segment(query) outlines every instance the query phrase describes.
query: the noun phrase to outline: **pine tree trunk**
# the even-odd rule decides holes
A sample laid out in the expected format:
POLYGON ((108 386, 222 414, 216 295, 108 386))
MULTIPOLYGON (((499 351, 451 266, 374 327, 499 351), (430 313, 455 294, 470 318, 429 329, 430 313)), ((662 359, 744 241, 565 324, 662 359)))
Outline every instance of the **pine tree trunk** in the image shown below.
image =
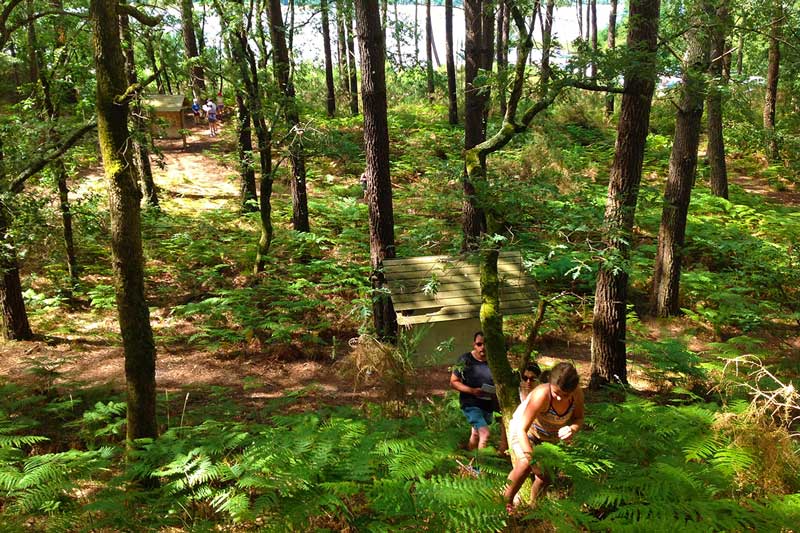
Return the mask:
POLYGON ((146 29, 144 35, 145 37, 143 42, 146 56, 151 69, 156 75, 155 81, 158 94, 165 94, 165 90, 164 83, 157 64, 153 43, 152 30, 146 29))
POLYGON ((352 11, 348 10, 346 16, 348 31, 347 47, 348 51, 349 77, 350 110, 353 116, 357 116, 359 114, 357 73, 354 38, 354 27, 352 11))
POLYGON ((744 31, 740 29, 738 39, 737 62, 737 77, 741 78, 743 71, 743 59, 744 51, 743 53, 744 45, 744 31))
POLYGON ((625 76, 625 93, 622 98, 615 154, 611 169, 608 193, 604 218, 605 262, 600 265, 597 276, 593 325, 591 379, 592 386, 613 382, 627 383, 626 354, 626 326, 628 267, 627 263, 642 171, 642 166, 656 76, 656 55, 660 0, 632 0, 630 6, 630 26, 627 42, 628 49, 641 52, 637 65, 628 69, 625 76))
POLYGON ((500 113, 504 118, 507 108, 508 59, 508 52, 510 25, 510 20, 509 9, 505 0, 501 0, 498 4, 497 17, 496 42, 496 59, 498 76, 500 113))
POLYGON ((243 212, 253 212, 257 210, 257 197, 255 177, 254 162, 252 159, 253 149, 251 131, 251 117, 242 92, 237 92, 236 97, 238 112, 237 137, 238 137, 238 149, 241 183, 241 208, 243 212))
POLYGON ((542 48, 541 73, 540 94, 545 94, 551 77, 550 58, 552 44, 552 32, 554 13, 554 8, 555 0, 547 0, 546 7, 546 12, 544 20, 542 35, 542 48))
MULTIPOLYGON (((150 142, 148 127, 141 104, 141 99, 138 97, 133 100, 131 114, 135 135, 133 139, 135 154, 134 160, 146 205, 153 208, 159 208, 159 202, 152 172, 149 156, 150 151, 148 146, 150 142)), ((132 85, 138 83, 134 50, 134 43, 129 23, 128 16, 123 14, 120 18, 120 26, 121 38, 125 43, 124 52, 128 82, 132 85)), ((121 0, 121 4, 125 4, 127 0, 121 0)))
POLYGON ((446 43, 446 63, 448 86, 448 99, 449 103, 448 114, 449 122, 452 126, 458 124, 458 108, 456 76, 453 47, 453 0, 445 0, 445 21, 446 43))
POLYGON ((653 302, 656 316, 662 317, 678 315, 680 311, 679 288, 687 219, 692 187, 694 183, 706 85, 705 74, 708 69, 709 41, 704 27, 699 30, 690 30, 687 34, 688 45, 684 62, 684 70, 679 107, 676 117, 676 123, 665 193, 654 273, 653 302))
POLYGON ((270 0, 270 7, 269 11, 271 40, 273 48, 273 66, 276 78, 284 99, 283 103, 285 118, 290 130, 295 130, 295 136, 289 147, 290 157, 292 168, 292 178, 291 185, 293 210, 292 221, 294 230, 302 232, 310 231, 309 222, 306 183, 305 155, 300 128, 299 112, 297 106, 295 95, 295 89, 290 74, 290 61, 285 38, 285 30, 281 13, 281 5, 280 0, 270 0))
POLYGON ((111 242, 118 312, 125 357, 125 372, 127 384, 127 438, 129 443, 141 438, 153 438, 157 436, 155 385, 155 349, 145 294, 140 212, 140 194, 133 172, 133 156, 128 129, 128 105, 118 103, 115 99, 126 91, 127 83, 119 33, 118 4, 111 0, 92 0, 90 4, 90 16, 93 26, 97 91, 96 105, 99 141, 109 193, 109 207, 111 223, 111 242))
POLYGON ((583 40, 584 23, 583 22, 583 5, 582 0, 576 0, 577 21, 578 25, 578 39, 583 40))
POLYGON ((726 79, 723 75, 723 58, 726 52, 726 35, 730 26, 730 18, 727 2, 722 2, 717 9, 716 19, 712 21, 711 32, 711 49, 709 73, 711 79, 708 91, 707 102, 707 130, 708 142, 707 153, 710 169, 710 187, 713 194, 728 199, 728 185, 723 129, 722 86, 726 85, 726 79))
POLYGON ((414 25, 413 34, 415 51, 414 60, 414 68, 418 67, 420 63, 419 54, 419 18, 418 9, 419 5, 418 0, 414 0, 414 25))
MULTIPOLYGON (((11 223, 8 206, 0 200, 0 250, 0 311, 2 315, 2 328, 0 334, 4 340, 31 340, 33 336, 29 323, 23 298, 15 245, 10 234, 11 223)), ((3 160, 3 148, 0 141, 0 183, 4 190, 7 186, 7 180, 3 160)))
MULTIPOLYGON (((598 52, 597 16, 596 0, 589 0, 590 3, 588 7, 590 15, 590 20, 589 27, 591 39, 591 47, 595 56, 598 52)), ((596 80, 597 76, 597 61, 593 59, 591 63, 590 72, 590 76, 592 80, 596 80)))
POLYGON ((434 95, 434 81, 432 49, 432 44, 433 38, 432 34, 431 9, 431 0, 426 0, 426 63, 427 85, 427 92, 429 100, 433 101, 434 95))
POLYGON ((333 72, 332 57, 330 39, 329 16, 328 0, 321 0, 320 7, 322 14, 322 30, 325 61, 325 71, 327 94, 327 115, 331 118, 335 117, 336 104, 333 72))
POLYGON ((338 66, 340 83, 343 93, 349 95, 350 86, 349 85, 349 63, 347 49, 346 31, 344 23, 345 19, 343 11, 347 8, 343 5, 345 0, 336 0, 337 41, 338 59, 338 66))
POLYGON ((369 208, 370 250, 373 286, 375 290, 373 298, 373 320, 379 338, 393 342, 397 335, 397 322, 391 299, 381 288, 383 284, 381 269, 383 260, 395 257, 393 207, 389 163, 389 143, 385 70, 385 38, 380 26, 377 0, 355 0, 362 76, 362 96, 364 116, 364 132, 367 184, 366 197, 369 208))
MULTIPOLYGON (((474 85, 483 61, 482 53, 483 37, 482 29, 483 13, 481 0, 464 0, 465 22, 465 112, 464 120, 465 140, 465 149, 468 150, 485 140, 484 115, 484 100, 481 94, 482 88, 474 85)), ((462 250, 473 250, 478 248, 480 235, 485 231, 486 225, 485 216, 477 201, 475 187, 465 169, 463 180, 464 193, 462 230, 463 234, 462 250)), ((481 165, 486 164, 481 160, 481 165)))
POLYGON ((192 62, 190 69, 190 76, 194 97, 199 99, 203 98, 206 86, 203 67, 198 62, 199 56, 193 17, 193 4, 192 0, 181 0, 181 16, 182 32, 185 50, 188 61, 192 62))
MULTIPOLYGON (((607 46, 609 50, 614 50, 616 47, 616 25, 618 0, 610 0, 610 9, 607 46)), ((606 96, 606 102, 605 113, 607 118, 613 117, 614 109, 615 98, 613 93, 608 93, 606 96)))
POLYGON ((779 158, 777 138, 775 132, 776 111, 780 61, 781 57, 780 44, 782 37, 783 17, 782 0, 774 0, 772 17, 770 27, 765 100, 763 112, 763 121, 768 140, 768 156, 773 162, 779 158))
MULTIPOLYGON (((401 29, 398 12, 398 4, 400 0, 394 0, 394 28, 393 32, 396 46, 398 66, 400 70, 404 70, 401 41, 401 29)), ((445 0, 445 2, 451 2, 451 32, 452 30, 452 0, 445 0)))

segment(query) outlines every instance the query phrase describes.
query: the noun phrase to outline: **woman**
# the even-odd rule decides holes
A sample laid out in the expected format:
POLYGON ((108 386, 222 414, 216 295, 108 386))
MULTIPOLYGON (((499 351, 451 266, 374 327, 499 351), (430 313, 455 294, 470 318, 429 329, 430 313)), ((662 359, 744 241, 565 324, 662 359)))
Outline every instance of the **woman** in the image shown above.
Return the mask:
POLYGON ((532 459, 534 446, 543 442, 571 441, 572 437, 582 426, 584 417, 584 396, 579 386, 579 377, 573 364, 561 362, 550 371, 549 382, 538 386, 531 391, 515 412, 510 423, 510 444, 517 458, 517 462, 508 477, 509 483, 504 494, 509 510, 513 508, 514 498, 527 477, 533 472, 534 479, 531 491, 531 503, 534 503, 541 488, 547 483, 547 479, 532 459))

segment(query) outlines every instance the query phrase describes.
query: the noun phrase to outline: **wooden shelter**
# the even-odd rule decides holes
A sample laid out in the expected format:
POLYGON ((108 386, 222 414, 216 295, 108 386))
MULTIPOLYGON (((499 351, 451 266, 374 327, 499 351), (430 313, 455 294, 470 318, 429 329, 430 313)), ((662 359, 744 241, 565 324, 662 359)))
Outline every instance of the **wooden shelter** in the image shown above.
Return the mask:
POLYGON ((154 137, 173 139, 177 139, 184 138, 180 130, 188 128, 187 114, 191 108, 190 100, 185 96, 181 95, 149 95, 143 99, 143 104, 146 109, 150 110, 151 116, 151 132, 154 137))
MULTIPOLYGON (((427 256, 401 259, 388 259, 383 262, 385 280, 390 292, 399 325, 411 332, 420 327, 428 328, 416 351, 418 355, 429 358, 432 363, 441 360, 454 360, 457 355, 471 350, 473 334, 481 329, 479 317, 481 303, 480 280, 480 268, 476 258, 471 261, 464 258, 445 256, 427 256), (453 342, 448 350, 436 350, 440 345, 452 338, 453 342)), ((533 313, 537 298, 534 283, 523 268, 521 254, 517 251, 503 251, 498 260, 498 271, 501 285, 500 298, 502 315, 533 313)))

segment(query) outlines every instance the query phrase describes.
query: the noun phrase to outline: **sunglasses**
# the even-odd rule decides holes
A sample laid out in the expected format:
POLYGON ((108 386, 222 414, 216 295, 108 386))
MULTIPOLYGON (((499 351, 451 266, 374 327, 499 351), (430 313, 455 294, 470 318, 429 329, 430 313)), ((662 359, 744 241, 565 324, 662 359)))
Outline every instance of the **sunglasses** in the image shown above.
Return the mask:
POLYGON ((536 380, 536 376, 532 376, 526 375, 522 377, 523 381, 534 381, 536 380))
POLYGON ((474 344, 479 347, 484 345, 484 343, 482 342, 475 342, 474 344))

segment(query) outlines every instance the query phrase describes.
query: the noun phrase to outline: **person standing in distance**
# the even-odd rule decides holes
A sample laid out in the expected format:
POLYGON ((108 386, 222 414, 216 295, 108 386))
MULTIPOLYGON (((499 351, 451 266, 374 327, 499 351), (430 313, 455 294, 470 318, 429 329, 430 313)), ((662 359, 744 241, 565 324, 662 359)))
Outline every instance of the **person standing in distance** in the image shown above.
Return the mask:
POLYGON ((451 387, 459 392, 461 409, 471 426, 471 433, 468 446, 470 450, 486 447, 490 434, 489 426, 492 421, 495 402, 493 378, 487 362, 483 332, 474 333, 472 350, 461 355, 451 374, 450 381, 451 387))

